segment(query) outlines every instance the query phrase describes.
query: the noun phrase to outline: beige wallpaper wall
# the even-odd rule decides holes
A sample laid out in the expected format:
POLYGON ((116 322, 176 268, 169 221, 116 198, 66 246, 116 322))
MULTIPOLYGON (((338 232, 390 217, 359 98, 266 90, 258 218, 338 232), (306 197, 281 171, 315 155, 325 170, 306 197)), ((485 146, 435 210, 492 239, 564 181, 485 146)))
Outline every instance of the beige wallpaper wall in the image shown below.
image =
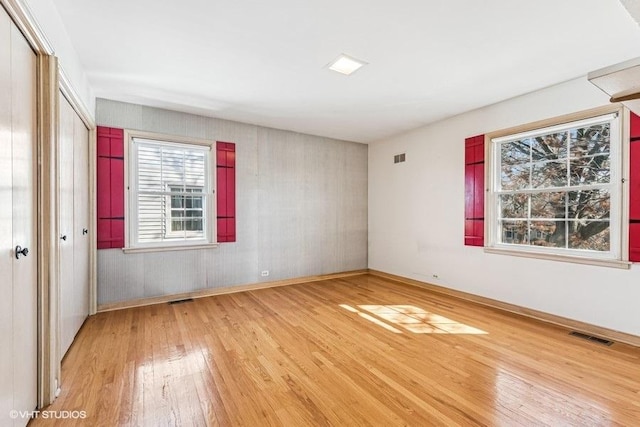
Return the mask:
POLYGON ((272 129, 252 125, 102 99, 97 99, 96 120, 98 125, 231 142, 236 142, 237 158, 237 242, 221 244, 213 249, 150 253, 125 254, 119 249, 98 250, 98 305, 103 304, 184 292, 362 269, 367 267, 367 178, 368 149, 367 145, 272 129), (261 271, 269 270, 269 277, 261 277, 261 271))

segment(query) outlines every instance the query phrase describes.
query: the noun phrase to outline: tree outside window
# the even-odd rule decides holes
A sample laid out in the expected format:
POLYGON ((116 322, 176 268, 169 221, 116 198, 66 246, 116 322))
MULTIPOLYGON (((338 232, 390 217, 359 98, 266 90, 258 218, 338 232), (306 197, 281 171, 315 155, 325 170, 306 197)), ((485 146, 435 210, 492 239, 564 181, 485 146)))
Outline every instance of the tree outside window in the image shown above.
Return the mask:
POLYGON ((612 220, 615 216, 612 211, 619 190, 612 178, 612 167, 618 151, 617 118, 614 114, 602 117, 495 139, 493 141, 493 154, 497 164, 494 170, 494 200, 496 204, 496 222, 495 239, 498 244, 566 250, 602 253, 612 253, 612 220))

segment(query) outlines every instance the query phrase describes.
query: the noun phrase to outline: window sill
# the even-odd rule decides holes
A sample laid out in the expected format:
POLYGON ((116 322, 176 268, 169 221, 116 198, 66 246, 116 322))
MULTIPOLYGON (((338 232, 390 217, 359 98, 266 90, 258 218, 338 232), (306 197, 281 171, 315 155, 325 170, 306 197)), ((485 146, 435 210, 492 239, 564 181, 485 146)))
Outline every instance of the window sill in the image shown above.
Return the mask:
POLYGON ((167 246, 145 247, 131 247, 123 248, 122 250, 125 254, 134 253, 143 253, 160 252, 183 251, 188 250, 211 249, 218 247, 218 243, 208 243, 204 244, 182 245, 167 246))
POLYGON ((582 257, 556 254, 532 253, 534 252, 521 251, 510 249, 506 249, 490 247, 485 247, 483 252, 492 254, 507 255, 547 260, 566 262, 581 264, 624 269, 630 269, 632 262, 609 259, 603 259, 582 257))

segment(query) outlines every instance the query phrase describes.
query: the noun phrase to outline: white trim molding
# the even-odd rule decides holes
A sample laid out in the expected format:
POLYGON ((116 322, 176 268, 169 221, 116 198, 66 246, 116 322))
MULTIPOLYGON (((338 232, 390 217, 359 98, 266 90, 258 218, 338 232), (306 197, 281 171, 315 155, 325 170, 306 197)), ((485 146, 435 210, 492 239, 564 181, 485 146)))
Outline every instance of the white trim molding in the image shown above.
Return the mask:
POLYGON ((54 48, 35 19, 32 12, 25 2, 18 0, 0 0, 0 2, 8 12, 10 16, 21 31, 31 46, 37 54, 51 55, 55 55, 54 48))
POLYGON ((60 90, 89 130, 92 131, 96 126, 93 116, 74 88, 69 79, 62 66, 59 65, 58 69, 60 90))

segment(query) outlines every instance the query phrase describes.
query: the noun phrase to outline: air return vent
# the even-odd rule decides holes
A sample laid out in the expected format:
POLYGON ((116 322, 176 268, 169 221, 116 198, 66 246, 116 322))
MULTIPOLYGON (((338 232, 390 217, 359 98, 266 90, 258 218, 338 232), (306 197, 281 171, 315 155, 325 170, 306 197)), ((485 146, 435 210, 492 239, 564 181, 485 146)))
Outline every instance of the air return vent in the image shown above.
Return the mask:
POLYGON ((406 161, 406 153, 402 153, 400 154, 394 155, 394 164, 401 163, 406 161))
POLYGON ((588 341, 592 341, 603 345, 610 346, 615 343, 612 341, 590 335, 575 331, 573 331, 568 334, 588 341))
POLYGON ((193 302, 193 299, 191 298, 188 298, 184 299, 175 300, 168 302, 169 305, 180 304, 189 302, 193 302))

